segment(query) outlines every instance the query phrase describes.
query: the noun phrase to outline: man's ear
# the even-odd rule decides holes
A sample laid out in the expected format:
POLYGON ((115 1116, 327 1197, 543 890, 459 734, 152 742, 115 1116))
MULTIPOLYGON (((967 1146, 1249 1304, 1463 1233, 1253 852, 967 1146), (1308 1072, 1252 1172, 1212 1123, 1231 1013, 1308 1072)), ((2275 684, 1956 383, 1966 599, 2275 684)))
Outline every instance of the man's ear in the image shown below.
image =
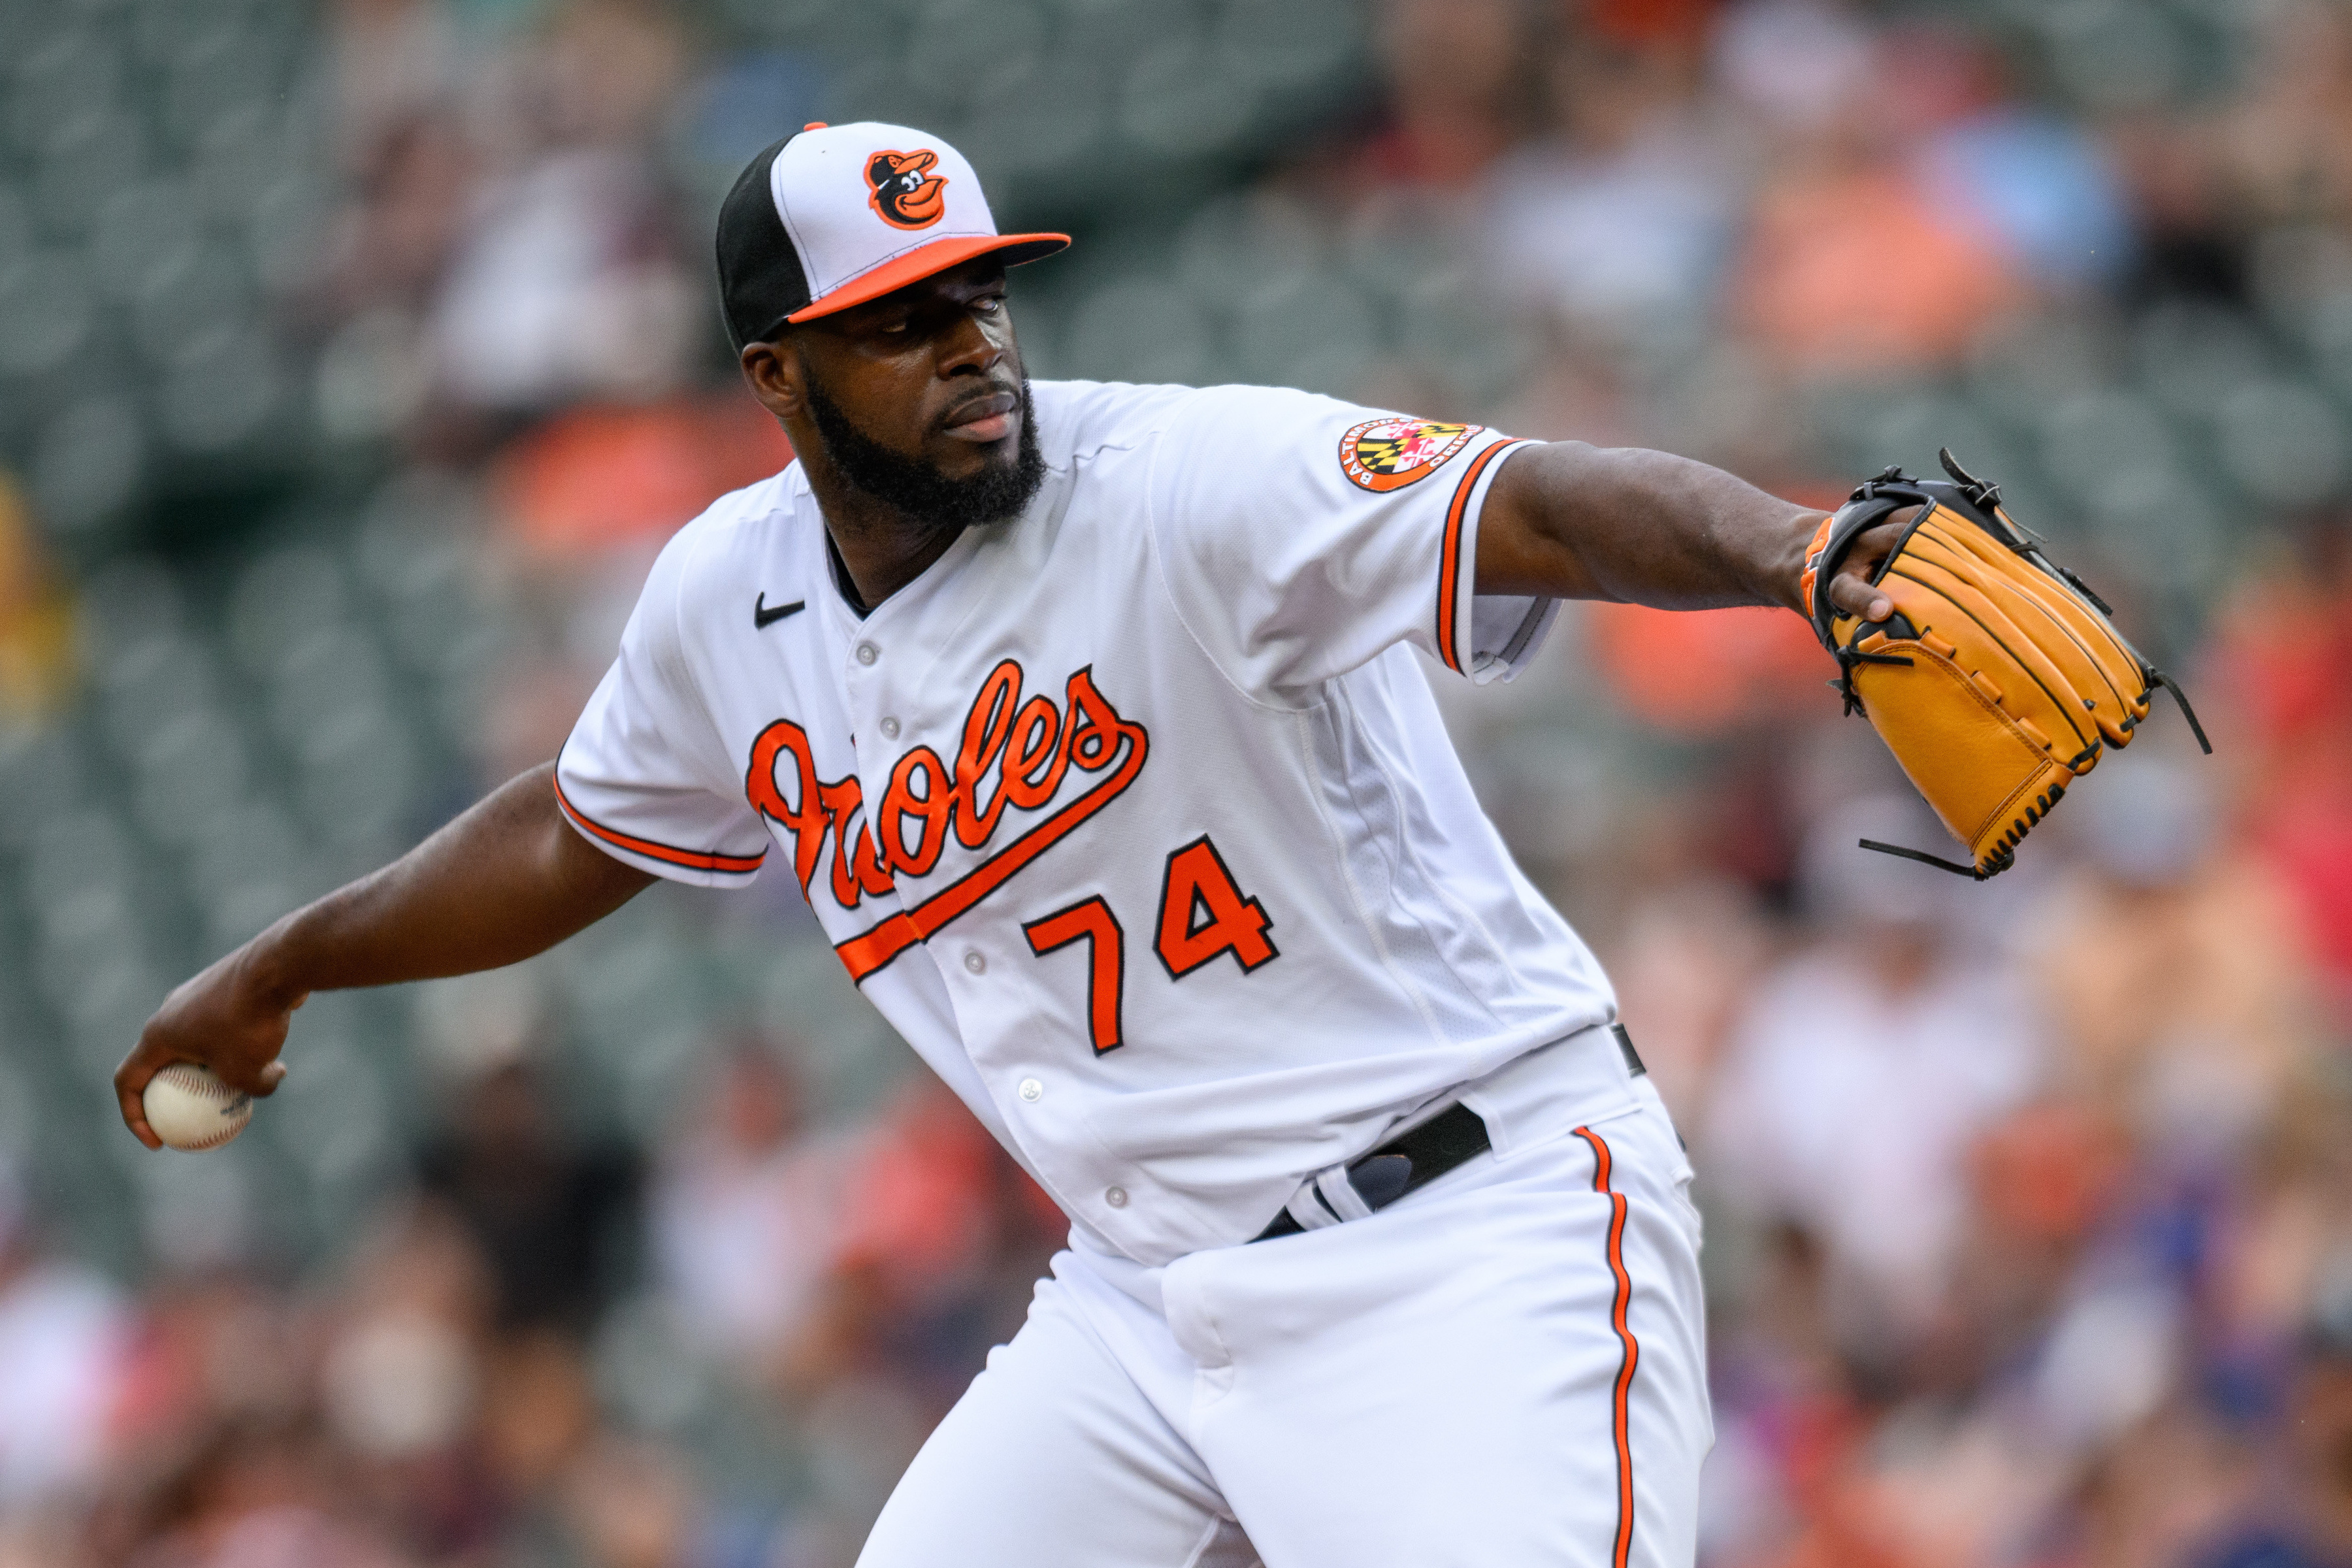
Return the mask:
POLYGON ((788 338, 772 342, 759 342, 745 345, 739 359, 744 376, 761 403, 778 417, 788 420, 798 416, 805 408, 805 364, 788 338))

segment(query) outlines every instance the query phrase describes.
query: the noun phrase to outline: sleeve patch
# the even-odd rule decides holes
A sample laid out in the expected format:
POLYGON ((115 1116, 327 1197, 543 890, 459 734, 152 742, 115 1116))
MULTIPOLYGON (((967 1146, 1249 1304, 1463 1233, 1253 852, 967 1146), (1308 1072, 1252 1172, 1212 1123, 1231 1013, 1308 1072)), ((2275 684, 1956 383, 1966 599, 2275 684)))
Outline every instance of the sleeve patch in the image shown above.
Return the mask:
POLYGON ((1377 492, 1392 491, 1420 481, 1448 461, 1481 432, 1484 426, 1387 416, 1354 425, 1341 437, 1339 453, 1341 466, 1349 480, 1361 489, 1377 492))

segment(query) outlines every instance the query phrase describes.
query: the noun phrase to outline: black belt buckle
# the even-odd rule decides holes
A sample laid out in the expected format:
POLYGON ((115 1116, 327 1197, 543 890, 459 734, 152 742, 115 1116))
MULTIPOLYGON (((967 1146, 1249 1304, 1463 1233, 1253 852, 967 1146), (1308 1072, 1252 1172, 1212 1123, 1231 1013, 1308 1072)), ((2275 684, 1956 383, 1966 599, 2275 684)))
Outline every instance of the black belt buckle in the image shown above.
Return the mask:
MULTIPOLYGON (((1492 1148, 1491 1137, 1484 1121, 1468 1106, 1458 1101, 1430 1121, 1372 1150, 1346 1167, 1349 1181, 1370 1209, 1377 1212, 1492 1148)), ((1286 1207, 1253 1241, 1262 1241, 1300 1233, 1305 1229, 1286 1207)), ((1312 1201, 1323 1202, 1318 1193, 1312 1201)))

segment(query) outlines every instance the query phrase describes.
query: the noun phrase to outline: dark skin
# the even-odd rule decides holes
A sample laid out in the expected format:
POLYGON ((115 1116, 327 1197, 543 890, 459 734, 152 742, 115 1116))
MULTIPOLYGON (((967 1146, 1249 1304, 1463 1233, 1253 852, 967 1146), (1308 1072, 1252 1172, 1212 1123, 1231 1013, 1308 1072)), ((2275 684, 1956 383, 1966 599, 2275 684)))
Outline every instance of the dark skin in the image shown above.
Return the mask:
POLYGON ((900 452, 929 462, 951 480, 972 479, 992 466, 1010 468, 1017 451, 1021 370, 1002 265, 986 257, 878 300, 795 328, 782 341, 746 345, 740 363, 755 396, 784 425, 844 562, 865 603, 876 605, 922 574, 954 541, 954 532, 926 528, 850 485, 830 461, 810 411, 807 392, 812 371, 860 430, 900 452))
MULTIPOLYGON (((567 824, 555 804, 551 762, 512 779, 399 860, 294 912, 173 991, 114 1076, 123 1120, 149 1148, 161 1147, 142 1114, 140 1097, 152 1074, 176 1059, 205 1064, 236 1089, 266 1097, 281 1082, 291 1014, 311 992, 440 977, 504 966, 544 951, 619 908, 655 879, 596 848, 567 824)), ((956 536, 891 509, 849 483, 829 460, 808 403, 811 370, 845 416, 867 437, 956 480, 1013 466, 1018 452, 1020 362, 1001 266, 985 258, 744 348, 740 366, 753 393, 788 431, 851 579, 868 605, 880 603, 929 568, 956 536)), ((1677 609, 1764 604, 1796 609, 1803 552, 1823 514, 1777 499, 1717 468, 1663 453, 1559 442, 1522 450, 1500 469, 1479 517, 1475 572, 1481 592, 1631 602, 1677 609)), ((1892 604, 1865 579, 1898 535, 1899 519, 1864 533, 1830 590, 1840 609, 1878 621, 1892 604)))

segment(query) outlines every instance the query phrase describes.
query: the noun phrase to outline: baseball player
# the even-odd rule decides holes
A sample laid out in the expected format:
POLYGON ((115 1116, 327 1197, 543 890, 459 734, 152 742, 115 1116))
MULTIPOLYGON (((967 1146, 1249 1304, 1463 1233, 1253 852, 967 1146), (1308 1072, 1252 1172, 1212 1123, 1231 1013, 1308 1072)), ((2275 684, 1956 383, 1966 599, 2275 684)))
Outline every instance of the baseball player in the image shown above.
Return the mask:
MULTIPOLYGON (((1508 678, 1533 656, 1565 598, 1794 607, 1816 513, 1665 454, 1534 442, 1286 390, 1027 382, 1006 300, 1005 268, 1062 248, 1064 235, 998 233, 972 167, 940 138, 895 124, 809 126, 759 154, 726 198, 717 235, 723 312, 751 391, 783 423, 800 458, 686 525, 655 564, 614 662, 557 760, 509 783, 395 863, 290 915, 171 994, 116 1076, 124 1119, 152 1146, 140 1092, 162 1065, 186 1058, 261 1095, 306 993, 482 970, 534 955, 608 913, 657 877, 718 889, 792 878, 863 992, 1070 1216, 1071 1235, 1027 1318, 915 1459, 865 1548, 869 1568, 1113 1568, 1688 1564, 1698 1468, 1711 1439, 1692 1174, 1591 952, 1519 872, 1466 784, 1414 651, 1475 682, 1508 678)), ((1828 591, 1846 614, 1882 618, 1883 527, 1859 542, 1828 591)))

